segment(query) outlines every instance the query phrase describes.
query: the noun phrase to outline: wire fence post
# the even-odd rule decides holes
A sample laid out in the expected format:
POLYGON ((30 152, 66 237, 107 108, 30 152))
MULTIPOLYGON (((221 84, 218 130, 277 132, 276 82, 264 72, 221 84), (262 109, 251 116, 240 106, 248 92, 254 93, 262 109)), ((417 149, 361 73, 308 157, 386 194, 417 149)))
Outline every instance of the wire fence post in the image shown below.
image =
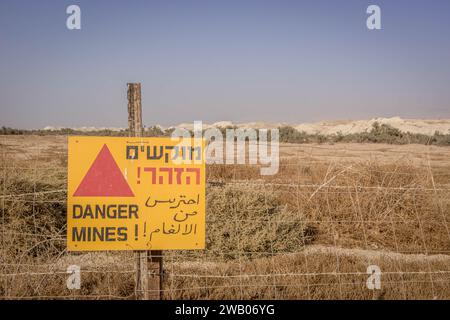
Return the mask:
MULTIPOLYGON (((135 288, 136 298, 142 300, 158 300, 162 298, 162 251, 135 251, 135 288)), ((143 132, 142 121, 141 88, 141 83, 128 83, 128 119, 129 135, 135 137, 141 137, 143 132)))

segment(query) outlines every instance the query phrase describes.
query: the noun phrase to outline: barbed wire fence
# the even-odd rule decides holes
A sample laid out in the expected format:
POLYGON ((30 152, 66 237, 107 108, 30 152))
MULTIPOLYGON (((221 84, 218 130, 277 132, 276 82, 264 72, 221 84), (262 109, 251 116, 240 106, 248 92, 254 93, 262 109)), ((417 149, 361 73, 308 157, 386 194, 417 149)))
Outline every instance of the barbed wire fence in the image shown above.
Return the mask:
MULTIPOLYGON (((281 160, 279 175, 261 178, 258 166, 239 165, 211 165, 207 167, 207 248, 199 251, 165 251, 163 299, 450 299, 450 170, 445 158, 450 152, 448 147, 419 147, 420 150, 359 146, 351 145, 281 145, 281 160), (372 273, 373 266, 378 267, 381 273, 372 273), (378 276, 381 286, 375 284, 378 276)), ((66 146, 62 138, 34 137, 34 145, 21 146, 23 139, 3 136, 1 148, 2 184, 0 198, 2 216, 0 274, 0 299, 133 299, 136 295, 134 284, 134 257, 132 252, 67 253, 66 248, 65 210, 66 198, 66 146), (67 270, 72 265, 80 266, 80 289, 69 289, 68 282, 73 274, 67 270)))

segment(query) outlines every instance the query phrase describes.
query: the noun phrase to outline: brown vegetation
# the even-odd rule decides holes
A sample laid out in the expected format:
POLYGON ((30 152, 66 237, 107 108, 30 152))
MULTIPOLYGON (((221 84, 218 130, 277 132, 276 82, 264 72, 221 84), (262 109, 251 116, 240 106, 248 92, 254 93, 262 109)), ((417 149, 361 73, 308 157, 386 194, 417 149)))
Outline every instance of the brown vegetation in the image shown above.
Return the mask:
MULTIPOLYGON (((388 299, 450 299, 450 197, 448 147, 368 145, 311 145, 283 145, 280 173, 275 176, 261 177, 256 166, 209 166, 207 194, 207 249, 202 251, 165 251, 164 277, 164 295, 166 299, 388 299), (382 273, 382 290, 372 291, 366 288, 367 267, 373 264, 380 266, 382 273)), ((1 236, 0 259, 0 298, 68 298, 97 299, 110 298, 125 299, 134 298, 133 254, 129 252, 114 252, 69 254, 65 251, 66 147, 64 137, 9 136, 0 138, 1 236), (72 264, 81 265, 82 290, 69 291, 66 287, 67 267, 72 264)))

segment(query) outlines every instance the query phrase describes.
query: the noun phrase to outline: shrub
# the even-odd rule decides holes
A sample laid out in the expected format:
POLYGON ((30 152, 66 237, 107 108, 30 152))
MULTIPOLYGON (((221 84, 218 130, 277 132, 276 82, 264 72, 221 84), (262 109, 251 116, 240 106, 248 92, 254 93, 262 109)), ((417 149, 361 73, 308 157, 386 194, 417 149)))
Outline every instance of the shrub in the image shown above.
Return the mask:
POLYGON ((247 186, 226 186, 224 187, 215 187, 208 190, 207 197, 208 222, 207 239, 207 247, 208 251, 219 256, 226 254, 225 258, 238 258, 232 254, 238 252, 247 257, 252 257, 260 253, 294 252, 298 250, 311 240, 301 215, 294 213, 287 209, 286 205, 282 205, 272 191, 247 186))
POLYGON ((450 145, 450 134, 443 134, 436 132, 432 135, 418 134, 420 133, 403 132, 387 124, 382 124, 375 122, 369 132, 354 133, 345 135, 339 132, 337 134, 325 135, 319 133, 311 134, 301 131, 289 126, 279 127, 280 133, 280 141, 287 143, 334 143, 338 142, 357 143, 377 143, 400 144, 413 144, 411 143, 430 145, 450 145))

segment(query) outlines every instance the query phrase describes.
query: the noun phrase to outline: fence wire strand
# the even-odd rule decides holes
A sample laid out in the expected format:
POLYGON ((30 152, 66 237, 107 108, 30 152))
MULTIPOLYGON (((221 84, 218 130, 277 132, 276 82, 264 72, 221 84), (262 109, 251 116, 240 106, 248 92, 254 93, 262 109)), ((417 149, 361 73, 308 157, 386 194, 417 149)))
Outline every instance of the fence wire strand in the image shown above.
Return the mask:
MULTIPOLYGON (((354 144, 335 146, 282 144, 280 148, 281 155, 280 172, 276 177, 262 177, 254 173, 260 166, 230 166, 212 165, 207 167, 207 248, 202 251, 168 251, 164 253, 163 299, 443 299, 450 299, 450 234, 449 230, 450 192, 450 168, 440 155, 450 155, 448 147, 432 147, 402 146, 401 150, 373 145, 374 149, 354 144), (381 289, 369 290, 367 268, 373 264, 381 268, 381 289), (374 157, 394 157, 390 164, 377 162, 370 164, 374 157), (217 207, 220 199, 229 202, 228 213, 217 207), (359 157, 367 157, 366 161, 353 161, 359 157)), ((134 299, 134 255, 130 252, 68 253, 65 248, 66 144, 55 138, 38 137, 35 146, 24 148, 14 137, 2 136, 0 169, 2 179, 0 199, 2 216, 0 259, 0 299, 134 299), (68 289, 66 284, 70 273, 67 268, 72 265, 79 265, 81 269, 81 289, 68 289)))

